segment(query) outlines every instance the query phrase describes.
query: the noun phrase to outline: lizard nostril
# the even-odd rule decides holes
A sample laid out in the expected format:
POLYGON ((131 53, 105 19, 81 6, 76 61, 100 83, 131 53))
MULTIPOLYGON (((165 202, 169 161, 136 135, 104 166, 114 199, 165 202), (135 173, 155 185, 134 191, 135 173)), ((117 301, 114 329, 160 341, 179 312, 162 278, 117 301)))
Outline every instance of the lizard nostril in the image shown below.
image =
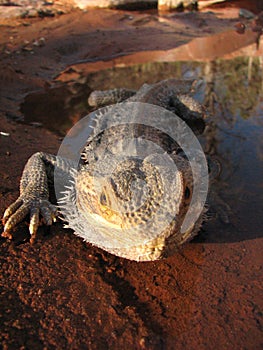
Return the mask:
POLYGON ((102 205, 106 205, 107 203, 107 201, 105 193, 103 192, 100 196, 100 202, 102 205))

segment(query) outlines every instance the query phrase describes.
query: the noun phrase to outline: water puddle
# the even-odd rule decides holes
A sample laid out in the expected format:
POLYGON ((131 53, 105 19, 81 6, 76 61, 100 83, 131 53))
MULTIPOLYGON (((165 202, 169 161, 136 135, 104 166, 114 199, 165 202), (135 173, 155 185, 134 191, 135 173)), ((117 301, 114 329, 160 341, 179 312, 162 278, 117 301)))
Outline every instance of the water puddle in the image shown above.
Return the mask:
MULTIPOLYGON (((77 121, 91 111, 87 101, 90 91, 97 89, 106 89, 119 87, 138 88, 145 82, 151 83, 170 77, 180 77, 191 74, 195 77, 201 77, 208 81, 206 75, 205 68, 211 62, 219 62, 218 56, 223 60, 243 56, 251 57, 242 63, 247 71, 247 79, 251 82, 253 61, 260 60, 263 54, 263 40, 249 27, 242 36, 234 30, 229 30, 210 36, 196 38, 187 43, 168 50, 142 51, 128 54, 120 53, 115 57, 108 56, 96 61, 87 60, 74 63, 56 77, 54 86, 45 90, 28 94, 21 106, 21 111, 25 117, 25 122, 32 123, 40 123, 47 128, 61 135, 65 135, 66 131, 77 121)), ((235 65, 235 59, 229 66, 230 71, 235 65)), ((217 71, 217 77, 212 78, 217 79, 221 76, 217 71)))
POLYGON ((197 99, 208 106, 213 120, 202 137, 201 141, 206 152, 217 158, 222 165, 222 170, 219 180, 215 185, 222 199, 230 205, 232 212, 229 225, 223 224, 219 219, 210 221, 205 225, 205 229, 198 239, 210 242, 234 242, 262 237, 262 198, 263 150, 263 68, 262 57, 240 57, 229 60, 219 59, 205 62, 175 62, 151 63, 107 69, 85 75, 73 69, 71 82, 60 84, 46 91, 33 93, 27 96, 21 108, 27 122, 40 122, 47 128, 61 135, 65 135, 72 125, 91 110, 87 101, 90 92, 95 89, 108 89, 118 87, 138 88, 145 82, 151 83, 171 77, 182 78, 203 78, 203 84, 196 95, 197 99))

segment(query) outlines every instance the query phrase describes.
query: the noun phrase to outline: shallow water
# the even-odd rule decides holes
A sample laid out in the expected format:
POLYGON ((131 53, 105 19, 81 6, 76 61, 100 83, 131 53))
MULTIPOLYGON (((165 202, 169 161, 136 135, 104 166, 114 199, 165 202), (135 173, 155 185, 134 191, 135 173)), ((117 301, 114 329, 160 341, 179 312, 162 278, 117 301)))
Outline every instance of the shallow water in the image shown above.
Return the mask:
POLYGON ((213 185, 222 200, 231 207, 230 224, 223 224, 214 212, 211 219, 206 224, 203 231, 196 240, 208 242, 234 242, 262 237, 262 204, 263 144, 263 65, 261 58, 236 58, 232 60, 217 60, 205 63, 195 62, 154 63, 104 70, 80 78, 76 81, 66 84, 62 84, 44 92, 38 92, 28 95, 21 107, 26 123, 39 122, 45 127, 63 136, 77 121, 91 110, 87 102, 90 92, 95 89, 106 89, 118 87, 139 88, 144 82, 151 83, 170 77, 203 79, 195 96, 198 100, 206 105, 210 114, 208 126, 204 134, 200 140, 206 152, 217 158, 222 167, 220 176, 213 185))

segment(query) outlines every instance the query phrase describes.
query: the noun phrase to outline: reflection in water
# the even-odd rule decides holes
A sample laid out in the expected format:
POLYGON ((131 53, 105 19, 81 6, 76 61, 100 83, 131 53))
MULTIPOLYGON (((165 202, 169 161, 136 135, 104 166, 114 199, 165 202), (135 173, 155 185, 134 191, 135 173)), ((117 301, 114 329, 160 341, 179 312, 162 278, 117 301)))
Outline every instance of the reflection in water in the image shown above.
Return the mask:
POLYGON ((222 165, 222 172, 213 185, 220 197, 231 206, 231 224, 222 224, 219 219, 208 221, 204 228, 204 232, 196 239, 217 242, 236 241, 256 238, 262 236, 262 183, 263 145, 262 138, 263 124, 262 120, 263 112, 263 62, 262 58, 238 58, 231 60, 217 60, 205 63, 189 62, 159 63, 151 63, 129 67, 110 69, 82 76, 78 80, 68 84, 53 88, 48 91, 34 93, 27 96, 21 108, 27 122, 42 122, 44 126, 64 136, 71 126, 91 110, 87 102, 88 95, 94 89, 108 89, 118 87, 137 88, 146 82, 150 83, 172 77, 179 78, 202 78, 204 82, 195 97, 206 105, 211 115, 205 132, 200 141, 208 154, 218 159, 222 165))
POLYGON ((237 58, 231 61, 224 61, 220 60, 206 63, 203 71, 203 75, 206 82, 201 98, 212 114, 205 133, 203 144, 207 153, 216 157, 222 165, 222 172, 218 180, 213 184, 218 194, 228 202, 232 210, 231 223, 229 227, 212 222, 207 223, 209 235, 208 240, 221 242, 242 240, 261 236, 260 227, 262 227, 262 160, 260 143, 262 145, 262 123, 258 122, 262 119, 262 59, 237 58))

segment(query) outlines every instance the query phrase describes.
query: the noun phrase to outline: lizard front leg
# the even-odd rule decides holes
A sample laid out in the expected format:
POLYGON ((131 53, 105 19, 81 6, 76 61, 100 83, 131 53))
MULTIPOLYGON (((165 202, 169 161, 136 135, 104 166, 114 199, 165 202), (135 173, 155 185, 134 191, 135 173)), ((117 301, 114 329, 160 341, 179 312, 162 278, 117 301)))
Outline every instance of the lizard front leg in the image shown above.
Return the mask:
POLYGON ((41 215, 46 225, 51 225, 56 217, 56 206, 50 203, 49 198, 49 192, 48 183, 53 181, 53 171, 57 161, 57 156, 52 155, 41 152, 39 152, 32 155, 29 159, 23 171, 20 183, 20 195, 18 199, 5 210, 3 218, 4 228, 4 235, 9 236, 11 232, 19 222, 21 222, 29 213, 30 217, 29 229, 31 236, 31 241, 33 241, 35 237, 39 224, 41 215))

